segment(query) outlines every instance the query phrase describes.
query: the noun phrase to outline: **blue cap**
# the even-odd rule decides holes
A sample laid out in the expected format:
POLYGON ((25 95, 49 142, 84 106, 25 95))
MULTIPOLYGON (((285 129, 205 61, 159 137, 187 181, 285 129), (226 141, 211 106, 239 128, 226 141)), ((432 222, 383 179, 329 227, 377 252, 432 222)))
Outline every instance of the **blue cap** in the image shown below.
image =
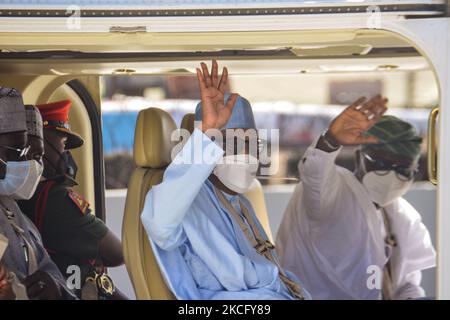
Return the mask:
MULTIPOLYGON (((232 129, 230 128, 248 129, 249 128, 256 129, 256 126, 250 102, 246 99, 240 96, 238 96, 230 118, 227 123, 224 127, 219 129, 232 129)), ((200 101, 197 105, 195 112, 195 121, 202 121, 202 105, 200 101)), ((224 104, 231 95, 228 93, 224 95, 224 104)))

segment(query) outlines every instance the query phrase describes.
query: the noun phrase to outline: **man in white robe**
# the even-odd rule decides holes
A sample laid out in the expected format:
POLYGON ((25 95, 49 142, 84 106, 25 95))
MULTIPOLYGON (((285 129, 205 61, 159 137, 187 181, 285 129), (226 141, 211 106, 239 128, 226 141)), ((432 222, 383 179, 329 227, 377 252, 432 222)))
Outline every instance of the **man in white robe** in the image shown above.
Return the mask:
POLYGON ((425 293, 421 285, 421 270, 435 266, 435 252, 427 229, 421 222, 421 215, 402 197, 411 186, 418 167, 421 139, 410 124, 391 116, 382 116, 386 109, 387 100, 378 96, 366 102, 361 98, 343 111, 331 124, 327 132, 313 142, 299 162, 300 182, 297 186, 286 210, 277 237, 276 246, 283 266, 301 278, 314 299, 413 299, 423 297, 425 293), (356 153, 356 169, 354 173, 335 165, 335 160, 343 145, 362 145, 356 153))

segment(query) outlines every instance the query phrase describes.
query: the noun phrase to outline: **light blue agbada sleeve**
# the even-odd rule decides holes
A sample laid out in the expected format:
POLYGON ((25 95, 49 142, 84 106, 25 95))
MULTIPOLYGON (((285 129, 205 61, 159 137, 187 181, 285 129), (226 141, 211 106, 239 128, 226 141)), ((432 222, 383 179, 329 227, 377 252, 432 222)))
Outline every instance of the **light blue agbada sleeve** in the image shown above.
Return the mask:
POLYGON ((141 215, 141 219, 148 234, 155 243, 162 249, 167 250, 171 250, 179 246, 186 240, 181 225, 183 218, 206 180, 210 175, 219 159, 223 156, 224 151, 220 148, 197 128, 196 128, 184 147, 177 155, 165 171, 162 183, 155 186, 150 190, 146 197, 144 207, 141 215), (201 148, 195 147, 191 144, 203 146, 201 148))
POLYGON ((147 233, 154 252, 159 264, 166 283, 178 299, 210 299, 205 294, 200 292, 190 270, 185 261, 179 247, 186 242, 186 235, 183 230, 182 222, 192 203, 198 194, 204 183, 211 173, 217 162, 223 155, 223 150, 220 148, 198 129, 195 130, 184 146, 165 171, 162 183, 153 187, 147 194, 143 210, 141 214, 141 220, 147 233))

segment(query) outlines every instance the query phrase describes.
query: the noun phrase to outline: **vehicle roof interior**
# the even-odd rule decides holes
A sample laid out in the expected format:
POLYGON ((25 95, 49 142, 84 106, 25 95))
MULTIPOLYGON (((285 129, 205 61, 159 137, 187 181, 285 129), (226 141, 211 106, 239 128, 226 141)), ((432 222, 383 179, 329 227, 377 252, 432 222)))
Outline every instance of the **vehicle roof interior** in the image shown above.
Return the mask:
POLYGON ((350 71, 423 70, 429 67, 427 60, 409 43, 395 34, 388 32, 365 29, 363 30, 331 31, 305 31, 217 33, 187 34, 113 34, 27 34, 0 34, 0 72, 8 74, 39 75, 100 75, 123 74, 172 74, 176 75, 193 74, 200 60, 205 61, 213 58, 227 62, 231 74, 271 74, 344 72, 348 70, 340 66, 354 66, 350 71))

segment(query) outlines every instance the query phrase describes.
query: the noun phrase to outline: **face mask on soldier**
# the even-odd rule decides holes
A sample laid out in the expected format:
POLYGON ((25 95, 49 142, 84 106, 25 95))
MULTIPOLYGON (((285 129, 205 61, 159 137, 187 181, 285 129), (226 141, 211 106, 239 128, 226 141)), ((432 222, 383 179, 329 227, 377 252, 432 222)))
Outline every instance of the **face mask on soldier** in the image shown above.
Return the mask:
POLYGON ((70 151, 67 150, 61 153, 50 143, 47 141, 44 142, 51 147, 53 151, 59 154, 59 160, 57 164, 55 164, 51 161, 44 155, 44 157, 47 161, 45 162, 49 163, 52 168, 45 166, 43 175, 46 179, 51 178, 58 176, 67 176, 75 180, 78 168, 76 163, 70 151))
POLYGON ((62 165, 62 169, 64 173, 64 174, 76 180, 76 176, 78 169, 77 165, 70 151, 65 151, 61 156, 62 165))

